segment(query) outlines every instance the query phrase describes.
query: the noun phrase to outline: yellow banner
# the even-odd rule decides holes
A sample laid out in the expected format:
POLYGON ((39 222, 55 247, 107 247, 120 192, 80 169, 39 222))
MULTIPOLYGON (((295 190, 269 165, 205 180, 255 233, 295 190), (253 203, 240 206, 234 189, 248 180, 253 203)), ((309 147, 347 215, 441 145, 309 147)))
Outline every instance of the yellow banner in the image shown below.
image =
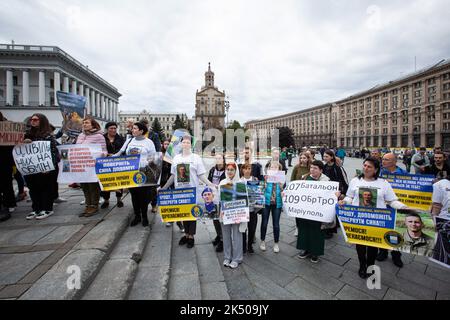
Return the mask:
POLYGON ((399 189, 394 189, 395 193, 399 199, 399 201, 410 207, 425 211, 429 211, 432 201, 432 193, 419 191, 415 191, 399 189))
POLYGON ((345 223, 342 223, 349 243, 364 245, 387 249, 393 249, 392 243, 398 241, 400 247, 402 243, 402 236, 397 232, 391 229, 357 225, 345 223))
POLYGON ((170 222, 183 221, 196 221, 196 217, 192 214, 197 210, 201 210, 199 206, 195 204, 189 204, 185 205, 161 206, 159 206, 160 215, 164 223, 170 222))
POLYGON ((140 187, 136 182, 139 178, 139 171, 127 171, 123 172, 104 174, 99 174, 97 175, 103 187, 103 191, 110 191, 127 188, 140 187))

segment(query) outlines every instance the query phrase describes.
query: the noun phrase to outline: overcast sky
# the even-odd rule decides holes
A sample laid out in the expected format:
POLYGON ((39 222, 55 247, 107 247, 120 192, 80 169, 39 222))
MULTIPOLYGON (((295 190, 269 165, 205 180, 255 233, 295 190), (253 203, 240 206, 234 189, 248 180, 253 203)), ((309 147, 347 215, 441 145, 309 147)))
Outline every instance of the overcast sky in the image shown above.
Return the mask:
POLYGON ((215 74, 215 84, 230 97, 230 118, 241 122, 295 111, 344 98, 354 93, 414 71, 414 57, 416 56, 418 69, 450 57, 450 20, 448 16, 448 0, 411 0, 365 1, 361 0, 267 1, 161 0, 143 1, 95 0, 66 1, 44 0, 3 0, 0 9, 0 43, 53 45, 58 46, 94 71, 117 88, 121 94, 119 110, 149 110, 153 112, 186 112, 190 117, 194 114, 195 93, 204 83, 204 75, 209 61, 215 74))

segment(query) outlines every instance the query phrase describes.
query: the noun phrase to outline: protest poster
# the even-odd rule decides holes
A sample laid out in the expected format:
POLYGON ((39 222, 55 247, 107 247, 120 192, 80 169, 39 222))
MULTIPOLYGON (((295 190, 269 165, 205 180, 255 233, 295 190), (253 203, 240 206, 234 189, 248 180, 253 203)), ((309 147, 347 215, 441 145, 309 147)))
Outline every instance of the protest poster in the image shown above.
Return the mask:
POLYGON ((158 207, 163 222, 190 221, 194 221, 203 215, 203 210, 197 203, 197 193, 196 188, 183 188, 179 189, 161 190, 158 193, 158 207))
POLYGON ((23 143, 26 127, 24 123, 15 122, 7 121, 0 121, 0 146, 14 146, 23 143))
POLYGON ((202 187, 197 187, 197 204, 202 208, 203 214, 200 218, 205 219, 219 219, 219 198, 218 193, 216 188, 211 188, 207 186, 202 187))
POLYGON ((220 199, 221 209, 223 216, 223 225, 236 224, 249 221, 249 204, 246 183, 236 182, 238 183, 226 184, 220 186, 220 199))
MULTIPOLYGON (((182 150, 181 141, 183 136, 187 135, 191 136, 191 134, 185 129, 176 129, 172 135, 170 143, 164 156, 163 160, 169 163, 172 163, 173 158, 178 154, 182 154, 182 150)), ((191 150, 193 151, 194 150, 196 141, 194 137, 192 137, 191 146, 191 150)))
POLYGON ((433 220, 426 214, 405 210, 397 210, 390 208, 385 209, 368 207, 361 207, 346 205, 337 207, 337 212, 345 239, 349 243, 358 244, 392 250, 396 250, 412 254, 430 257, 433 253, 434 239, 434 227, 433 220))
POLYGON ((433 184, 434 176, 430 175, 397 174, 383 174, 381 177, 387 180, 391 185, 400 202, 405 203, 408 207, 426 211, 430 209, 432 201, 433 184))
POLYGON ((254 207, 255 209, 259 209, 264 207, 265 205, 264 188, 264 184, 260 181, 247 181, 247 189, 249 201, 249 205, 254 207))
POLYGON ((57 91, 56 95, 57 97, 58 104, 62 113, 63 121, 62 127, 62 131, 65 136, 65 140, 64 143, 74 143, 77 137, 82 131, 82 124, 85 112, 86 97, 80 96, 72 93, 57 91))
POLYGON ((286 180, 286 176, 284 171, 276 170, 268 170, 267 173, 267 182, 270 183, 278 183, 285 184, 286 180))
POLYGON ((447 267, 445 268, 450 268, 450 216, 435 216, 436 236, 435 238, 436 240, 434 249, 433 254, 430 260, 437 263, 442 266, 447 267))
POLYGON ((104 191, 108 191, 119 190, 125 188, 132 188, 146 186, 154 186, 158 185, 158 181, 161 173, 162 159, 162 153, 156 153, 151 156, 147 157, 145 161, 141 161, 141 154, 116 157, 109 157, 97 158, 95 167, 96 173, 104 191))
POLYGON ((339 182, 323 181, 315 181, 299 180, 290 182, 286 187, 284 191, 283 204, 284 210, 289 216, 299 218, 327 223, 331 223, 335 221, 335 206, 337 203, 337 198, 336 194, 339 190, 339 182))
POLYGON ((18 145, 13 148, 13 156, 16 166, 17 170, 24 176, 34 174, 47 172, 51 171, 55 169, 52 158, 51 151, 51 145, 50 141, 33 141, 35 142, 24 144, 18 145))
POLYGON ((95 171, 96 163, 96 159, 103 155, 101 145, 91 144, 75 144, 69 145, 61 145, 57 147, 61 157, 61 161, 59 165, 58 183, 83 183, 98 182, 98 178, 95 171))

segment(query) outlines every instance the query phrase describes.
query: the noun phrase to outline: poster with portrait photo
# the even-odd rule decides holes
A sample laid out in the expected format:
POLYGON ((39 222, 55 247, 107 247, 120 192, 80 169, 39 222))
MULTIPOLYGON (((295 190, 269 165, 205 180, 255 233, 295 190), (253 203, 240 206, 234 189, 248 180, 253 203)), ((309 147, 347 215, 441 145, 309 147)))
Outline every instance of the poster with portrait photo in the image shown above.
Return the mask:
POLYGON ((359 188, 358 195, 359 193, 359 206, 364 207, 368 207, 375 208, 377 204, 377 200, 378 190, 374 188, 359 188))
POLYGON ((178 163, 176 169, 176 180, 178 185, 181 185, 186 184, 186 185, 190 184, 190 164, 188 163, 178 163))
POLYGON ((430 260, 437 263, 442 266, 447 267, 445 268, 450 268, 450 217, 446 216, 439 216, 435 218, 436 238, 433 254, 430 260))
POLYGON ((202 218, 207 219, 219 219, 219 197, 217 189, 208 187, 207 186, 197 188, 197 204, 202 208, 204 213, 202 218))

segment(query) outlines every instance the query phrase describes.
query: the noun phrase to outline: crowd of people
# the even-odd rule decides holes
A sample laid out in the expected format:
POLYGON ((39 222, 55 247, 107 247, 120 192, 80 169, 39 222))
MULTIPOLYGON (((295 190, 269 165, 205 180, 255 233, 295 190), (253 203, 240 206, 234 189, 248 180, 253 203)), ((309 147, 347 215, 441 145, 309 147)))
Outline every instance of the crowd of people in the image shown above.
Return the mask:
MULTIPOLYGON (((223 186, 237 182, 260 181, 264 187, 264 203, 263 208, 249 205, 249 221, 233 224, 224 224, 222 211, 213 222, 216 234, 213 244, 218 252, 224 252, 223 266, 235 269, 243 262, 244 254, 253 254, 257 235, 258 216, 260 216, 259 248, 263 253, 269 248, 266 239, 269 220, 272 220, 273 236, 274 243, 272 249, 276 253, 280 252, 279 240, 281 232, 280 219, 282 212, 285 183, 268 182, 268 170, 287 173, 289 167, 293 167, 289 180, 324 181, 338 182, 339 190, 336 195, 341 206, 347 204, 384 209, 388 206, 406 211, 411 225, 420 224, 420 216, 399 200, 388 181, 381 177, 387 173, 402 174, 408 172, 397 166, 397 155, 389 152, 382 154, 381 150, 375 149, 366 155, 359 175, 350 179, 343 166, 346 154, 344 148, 330 149, 322 148, 318 150, 321 160, 314 150, 304 149, 298 155, 298 163, 292 164, 297 154, 294 147, 271 150, 271 158, 264 167, 252 158, 252 150, 246 146, 241 161, 227 161, 224 154, 215 154, 215 165, 207 171, 200 156, 192 152, 192 137, 188 133, 181 138, 182 152, 174 157, 171 162, 163 162, 160 180, 157 186, 144 186, 129 189, 134 215, 130 224, 131 228, 141 223, 144 227, 149 225, 148 211, 155 213, 158 190, 206 186, 204 193, 220 192, 223 186), (377 190, 376 196, 369 190, 377 190)), ((118 123, 108 122, 103 133, 95 118, 87 117, 83 119, 83 129, 75 144, 96 144, 102 146, 102 156, 116 156, 140 154, 142 163, 148 161, 148 156, 157 152, 165 153, 169 146, 169 139, 160 143, 159 137, 149 130, 147 122, 143 121, 128 124, 127 136, 123 137, 117 133, 118 123)), ((45 115, 37 113, 31 116, 25 135, 24 144, 36 141, 49 141, 55 170, 25 176, 24 182, 28 188, 31 199, 32 212, 25 219, 45 219, 54 214, 53 205, 59 198, 57 181, 60 156, 57 149, 58 142, 45 115)), ((413 155, 410 162, 411 170, 418 174, 431 174, 436 178, 433 196, 433 205, 430 212, 433 216, 448 213, 450 201, 447 190, 450 186, 449 166, 445 155, 439 148, 435 148, 431 160, 425 153, 425 148, 420 148, 419 152, 413 155)), ((308 259, 313 263, 318 263, 325 250, 325 241, 336 235, 339 225, 338 218, 329 224, 300 218, 296 218, 296 228, 298 259, 308 259)), ((24 187, 18 182, 19 191, 16 197, 13 188, 13 179, 16 174, 11 147, 0 146, 0 153, 0 187, 0 208, 5 207, 0 220, 7 221, 16 206, 16 201, 24 198, 24 187)), ((110 206, 111 192, 102 192, 99 183, 79 183, 84 195, 85 208, 78 216, 89 217, 110 206), (104 202, 99 209, 101 197, 104 202)), ((358 273, 361 278, 368 278, 367 269, 377 261, 387 260, 388 251, 371 246, 355 245, 360 267, 358 273)), ((183 235, 179 241, 180 246, 194 247, 197 221, 176 222, 183 235)), ((411 243, 412 253, 428 250, 418 236, 418 232, 411 231, 406 239, 411 243)), ((399 267, 403 266, 400 252, 395 250, 391 252, 393 263, 399 267)), ((124 189, 115 192, 118 207, 122 209, 124 189)), ((6 120, 0 113, 0 122, 6 120)), ((167 223, 168 228, 173 223, 167 223)))

